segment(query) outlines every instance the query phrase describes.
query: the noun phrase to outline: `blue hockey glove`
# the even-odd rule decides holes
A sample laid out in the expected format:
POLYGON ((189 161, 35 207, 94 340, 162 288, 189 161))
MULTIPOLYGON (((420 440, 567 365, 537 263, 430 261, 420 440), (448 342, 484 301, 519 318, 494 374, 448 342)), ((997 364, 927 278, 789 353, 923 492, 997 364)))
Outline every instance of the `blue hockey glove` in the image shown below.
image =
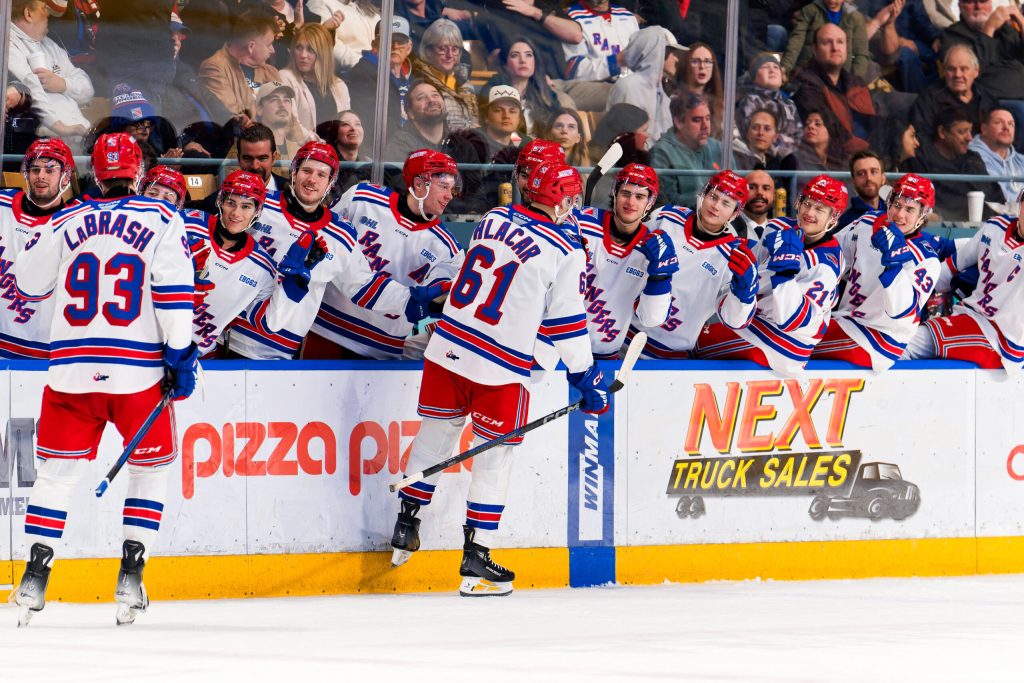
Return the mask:
POLYGON ((311 268, 306 263, 315 242, 315 234, 310 231, 304 231, 288 250, 278 266, 279 272, 282 278, 282 286, 289 299, 295 302, 300 302, 308 292, 309 284, 311 277, 311 268))
POLYGON ((648 279, 643 292, 649 295, 667 294, 671 289, 671 276, 679 270, 679 262, 672 242, 668 235, 659 230, 654 230, 635 248, 647 258, 649 262, 647 270, 648 279))
POLYGON ((174 349, 165 345, 163 351, 163 359, 165 370, 164 388, 170 395, 173 400, 179 400, 189 397, 195 389, 199 353, 196 344, 192 343, 189 347, 182 349, 174 349))
POLYGON ((775 232, 766 240, 765 245, 769 255, 769 259, 766 268, 777 275, 791 277, 800 271, 802 254, 804 248, 802 231, 798 229, 783 229, 775 232))
POLYGON ((751 249, 752 240, 738 239, 731 242, 732 249, 730 255, 729 267, 732 273, 732 278, 730 282, 730 288, 734 296, 745 304, 754 303, 759 287, 759 276, 756 259, 751 249))
POLYGON ((410 297, 405 310, 406 319, 414 325, 428 317, 439 312, 435 307, 443 302, 435 302, 435 299, 446 297, 451 287, 451 281, 443 281, 429 286, 413 286, 409 288, 410 297))
POLYGON ((595 414, 601 414, 609 410, 609 396, 607 387, 602 374, 595 363, 586 371, 567 374, 569 382, 582 394, 581 409, 584 413, 595 414))
POLYGON ((887 269, 891 267, 900 267, 905 263, 913 260, 913 255, 908 246, 905 237, 902 232, 890 224, 874 232, 871 239, 871 244, 881 252, 881 264, 887 269))

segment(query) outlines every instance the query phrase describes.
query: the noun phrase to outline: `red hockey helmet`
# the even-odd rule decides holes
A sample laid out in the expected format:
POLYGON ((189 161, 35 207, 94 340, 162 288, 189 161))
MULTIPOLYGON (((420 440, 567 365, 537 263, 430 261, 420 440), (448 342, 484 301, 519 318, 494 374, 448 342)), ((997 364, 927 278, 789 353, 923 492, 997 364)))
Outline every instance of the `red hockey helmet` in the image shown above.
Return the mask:
POLYGON ((513 170, 513 180, 521 174, 527 176, 541 163, 553 161, 564 162, 565 156, 563 148, 557 143, 546 140, 535 138, 521 148, 513 170))
POLYGON ((815 177, 805 185, 801 194, 800 200, 808 199, 822 203, 833 210, 833 219, 837 219, 846 209, 849 197, 847 188, 843 182, 823 174, 815 177))
POLYGON ((741 209, 744 206, 748 198, 749 192, 747 181, 742 177, 730 170, 724 170, 717 173, 711 177, 701 193, 705 195, 711 191, 714 190, 737 201, 741 209))
POLYGON ((27 177, 31 162, 37 159, 44 158, 54 160, 61 164, 61 186, 70 185, 71 175, 75 167, 73 156, 69 147, 59 138, 41 138, 33 142, 26 152, 21 166, 22 174, 27 177))
POLYGON ((95 178, 99 181, 103 181, 120 178, 129 179, 140 179, 143 167, 143 159, 141 149, 132 136, 126 133, 111 133, 101 135, 97 140, 92 150, 91 161, 95 178))
POLYGON ((439 174, 452 174, 458 184, 460 175, 457 164, 453 158, 441 152, 428 149, 420 149, 410 153, 403 165, 402 176, 407 187, 411 190, 413 186, 413 181, 416 177, 425 176, 428 180, 431 176, 439 174))
POLYGON ((266 201, 266 187, 261 177, 253 173, 241 170, 235 170, 227 176, 222 183, 218 194, 217 205, 219 207, 227 195, 236 195, 254 200, 257 206, 257 217, 261 211, 266 201))
POLYGON ((577 204, 582 194, 583 186, 579 171, 563 162, 546 162, 536 167, 531 173, 528 179, 527 193, 531 202, 547 206, 558 207, 565 197, 572 197, 577 204))
POLYGON ((337 153, 332 145, 314 140, 303 144, 293 157, 291 165, 291 173, 293 178, 305 160, 313 160, 327 164, 332 171, 328 188, 332 188, 339 175, 340 163, 337 153))
POLYGON ((178 171, 163 165, 157 165, 148 171, 144 177, 139 191, 144 192, 151 184, 157 184, 162 185, 174 191, 178 196, 177 209, 181 209, 187 196, 187 189, 184 176, 178 171))
POLYGON ((642 187, 648 190, 652 199, 656 198, 659 192, 659 183, 657 175, 654 169, 648 166, 637 163, 631 163, 620 170, 616 177, 613 192, 617 192, 619 188, 622 184, 629 183, 642 187))
POLYGON ((931 181, 924 177, 911 173, 902 176, 893 186, 889 199, 890 204, 895 198, 900 197, 921 203, 927 211, 935 208, 936 198, 935 190, 931 181))

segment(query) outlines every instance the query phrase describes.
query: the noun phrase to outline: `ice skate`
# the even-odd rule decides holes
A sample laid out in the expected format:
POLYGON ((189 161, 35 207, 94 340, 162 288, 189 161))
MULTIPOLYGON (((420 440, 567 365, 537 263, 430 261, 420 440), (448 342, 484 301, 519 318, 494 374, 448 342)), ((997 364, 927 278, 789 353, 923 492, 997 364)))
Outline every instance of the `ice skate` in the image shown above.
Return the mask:
POLYGON ((459 573, 463 578, 460 588, 460 596, 469 597, 504 596, 509 594, 513 591, 514 572, 492 561, 489 549, 474 542, 475 529, 464 525, 465 540, 463 557, 459 573))
POLYGON ((35 613, 41 611, 45 605, 45 594, 51 569, 48 565, 52 560, 54 553, 53 549, 41 543, 35 543, 31 546, 29 560, 17 590, 11 593, 8 601, 17 605, 19 609, 18 627, 27 626, 35 613))
POLYGON ((123 546, 123 554, 115 594, 115 599, 118 604, 117 609, 116 622, 119 626, 133 623, 138 614, 145 612, 149 604, 148 596, 142 581, 143 570, 145 564, 144 555, 145 549, 142 543, 134 540, 125 540, 123 546))
POLYGON ((419 531, 420 519, 416 517, 420 508, 419 504, 403 499, 401 503, 401 510, 398 515, 391 543, 394 549, 391 563, 393 567, 398 567, 406 563, 420 546, 419 531))

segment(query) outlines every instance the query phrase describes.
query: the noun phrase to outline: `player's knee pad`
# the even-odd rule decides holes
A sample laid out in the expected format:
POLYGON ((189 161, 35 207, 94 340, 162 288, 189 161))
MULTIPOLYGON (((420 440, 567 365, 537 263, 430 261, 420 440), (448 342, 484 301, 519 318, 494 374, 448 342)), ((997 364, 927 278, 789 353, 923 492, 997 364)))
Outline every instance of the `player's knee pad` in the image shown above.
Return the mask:
MULTIPOLYGON (((468 495, 468 500, 480 503, 499 504, 503 505, 507 496, 514 454, 514 447, 505 445, 493 448, 473 460, 472 478, 468 495)), ((472 443, 474 447, 485 441, 477 436, 472 443)))
POLYGON ((56 487, 74 489, 90 469, 90 461, 82 459, 57 459, 51 458, 38 463, 36 470, 36 481, 33 486, 32 498, 38 497, 40 491, 50 487, 56 487))
POLYGON ((461 434, 466 418, 462 416, 448 420, 429 418, 422 419, 419 430, 413 442, 411 449, 408 469, 412 471, 423 469, 443 460, 451 456, 461 434))

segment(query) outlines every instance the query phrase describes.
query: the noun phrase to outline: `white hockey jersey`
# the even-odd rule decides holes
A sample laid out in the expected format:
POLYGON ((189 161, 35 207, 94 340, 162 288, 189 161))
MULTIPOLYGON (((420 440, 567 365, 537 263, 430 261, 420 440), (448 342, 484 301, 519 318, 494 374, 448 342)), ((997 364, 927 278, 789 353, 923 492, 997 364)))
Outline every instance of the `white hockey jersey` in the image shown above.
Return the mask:
POLYGON ((628 44, 633 35, 640 29, 635 15, 622 6, 611 5, 606 13, 594 12, 581 2, 570 6, 566 11, 568 17, 579 24, 585 37, 579 44, 562 43, 567 65, 567 80, 601 81, 618 77, 621 72, 616 57, 628 44))
POLYGON ((53 312, 53 297, 31 302, 17 295, 14 260, 30 240, 52 216, 32 216, 22 211, 22 202, 26 196, 22 190, 5 189, 0 191, 0 358, 45 359, 49 357, 49 341, 53 312))
POLYGON ((591 347, 596 359, 615 359, 625 340, 624 332, 635 315, 639 325, 646 327, 659 325, 667 319, 672 292, 658 295, 643 294, 647 280, 648 258, 635 248, 649 235, 648 226, 641 225, 628 245, 619 245, 612 240, 609 231, 612 212, 587 206, 577 217, 588 255, 585 298, 591 347))
POLYGON ((848 267, 847 286, 838 307, 832 314, 832 318, 852 340, 869 354, 873 369, 879 371, 887 369, 900 357, 919 326, 922 312, 938 279, 940 267, 938 238, 919 231, 906 239, 913 259, 905 264, 888 288, 880 280, 883 270, 880 251, 871 244, 872 234, 889 223, 885 212, 870 212, 836 235, 848 267))
MULTIPOLYGON (((216 217, 198 210, 187 210, 183 212, 186 232, 189 241, 201 240, 209 245, 210 251, 207 263, 208 278, 216 287, 205 296, 203 303, 195 307, 193 321, 193 340, 203 355, 212 351, 225 328, 241 313, 254 303, 270 299, 277 289, 277 271, 274 262, 249 234, 242 235, 247 242, 237 251, 227 251, 221 248, 212 237, 216 222, 216 217)), ((277 306, 285 306, 284 302, 292 303, 285 297, 283 301, 278 301, 277 306)))
POLYGON ((571 233, 560 230, 544 216, 519 205, 494 208, 483 216, 473 233, 461 273, 453 285, 440 320, 425 352, 426 358, 468 379, 484 385, 524 384, 529 380, 538 332, 550 339, 570 372, 583 372, 594 362, 588 339, 583 297, 585 285, 585 256, 581 245, 571 233))
POLYGON ((756 304, 745 304, 732 294, 730 287, 732 276, 729 263, 733 242, 738 238, 730 232, 715 240, 704 242, 694 236, 695 212, 682 206, 667 205, 653 212, 646 224, 653 229, 660 229, 672 239, 681 269, 672 279, 672 299, 666 321, 657 327, 646 327, 641 320, 634 321, 633 333, 640 328, 648 333, 648 343, 641 356, 645 358, 672 359, 688 358, 705 324, 716 312, 721 321, 732 329, 747 327, 753 317, 756 304))
POLYGON ((845 259, 839 244, 834 238, 828 238, 804 249, 801 262, 801 269, 794 277, 784 280, 775 288, 771 283, 773 272, 767 269, 768 253, 764 245, 776 230, 797 227, 796 221, 788 218, 775 218, 766 227, 763 242, 759 243, 754 251, 758 258, 760 277, 755 316, 748 326, 737 331, 741 337, 763 351, 772 369, 784 375, 793 375, 802 371, 815 346, 825 334, 838 293, 839 280, 845 268, 845 259))
POLYGON ((18 293, 34 301, 50 296, 54 298, 48 382, 53 389, 68 393, 134 393, 151 387, 164 377, 163 345, 183 350, 191 344, 194 272, 181 216, 167 201, 134 196, 107 200, 88 201, 60 211, 16 259, 18 293))
POLYGON ((954 313, 965 313, 977 322, 992 348, 1000 353, 1006 371, 1024 369, 1024 296, 1022 270, 1024 263, 1024 242, 1019 235, 1018 218, 1003 215, 991 218, 968 241, 957 240, 956 253, 944 262, 938 288, 942 291, 948 290, 950 277, 965 269, 977 265, 979 272, 978 284, 970 296, 954 309, 954 313))
MULTIPOLYGON (((386 275, 403 286, 430 285, 453 279, 461 267, 464 255, 457 241, 439 220, 420 223, 413 222, 399 212, 398 201, 404 201, 404 196, 388 188, 368 183, 360 183, 348 190, 332 208, 356 230, 358 247, 372 271, 386 275)), ((385 314, 358 306, 334 284, 329 284, 313 328, 314 332, 362 356, 379 359, 397 359, 402 357, 406 338, 413 332, 413 326, 403 315, 385 314)))
POLYGON ((267 315, 271 311, 270 300, 249 309, 233 325, 228 344, 231 350, 250 359, 288 359, 294 356, 314 322, 328 284, 334 282, 343 294, 360 306, 403 316, 410 292, 381 273, 373 273, 364 257, 356 250, 357 240, 354 228, 327 209, 320 220, 312 223, 301 220, 289 212, 284 198, 278 193, 269 193, 259 220, 248 230, 277 264, 303 231, 309 230, 324 238, 327 243, 327 252, 322 261, 313 268, 308 292, 301 302, 292 302, 278 313, 276 320, 268 320, 267 315))

